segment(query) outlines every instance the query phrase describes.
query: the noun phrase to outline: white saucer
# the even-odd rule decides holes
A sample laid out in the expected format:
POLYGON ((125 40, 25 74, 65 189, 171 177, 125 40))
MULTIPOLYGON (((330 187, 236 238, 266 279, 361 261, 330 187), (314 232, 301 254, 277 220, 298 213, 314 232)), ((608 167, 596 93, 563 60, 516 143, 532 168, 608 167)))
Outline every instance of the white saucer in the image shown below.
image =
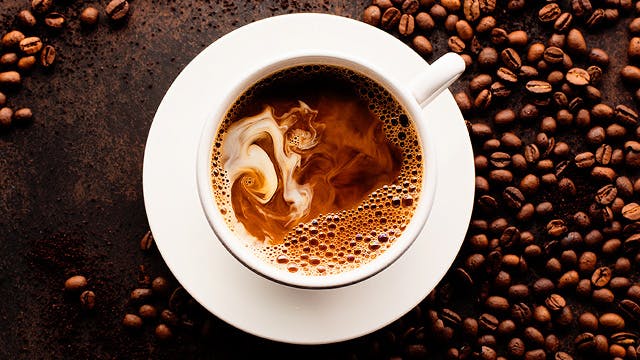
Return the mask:
POLYGON ((407 46, 383 31, 375 30, 363 23, 336 16, 316 14, 298 14, 273 17, 243 27, 221 38, 204 50, 184 69, 171 86, 159 107, 150 130, 144 157, 143 181, 145 205, 150 226, 162 256, 177 279, 192 296, 217 317, 251 334, 278 341, 302 344, 323 344, 351 339, 374 331, 392 322, 410 310, 428 295, 451 265, 462 243, 471 214, 474 191, 474 173, 472 149, 465 124, 453 98, 447 90, 427 108, 437 135, 438 188, 432 213, 420 237, 406 253, 388 269, 363 282, 343 288, 324 290, 303 290, 280 285, 265 279, 244 268, 216 239, 202 211, 196 189, 195 160, 200 131, 208 113, 233 85, 235 75, 258 58, 304 48, 322 48, 347 52, 368 59, 377 67, 392 69, 400 83, 407 83, 428 64, 407 46))

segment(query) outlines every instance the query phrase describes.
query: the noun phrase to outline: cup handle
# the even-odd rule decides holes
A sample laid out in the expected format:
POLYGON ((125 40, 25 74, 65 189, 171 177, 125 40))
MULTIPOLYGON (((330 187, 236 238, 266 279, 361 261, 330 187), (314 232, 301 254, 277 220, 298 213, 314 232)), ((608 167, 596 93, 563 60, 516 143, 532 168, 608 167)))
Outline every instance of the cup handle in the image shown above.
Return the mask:
POLYGON ((450 52, 442 56, 434 62, 421 74, 414 80, 411 88, 414 96, 422 108, 424 108, 443 91, 451 85, 464 71, 466 66, 464 60, 459 55, 450 52))

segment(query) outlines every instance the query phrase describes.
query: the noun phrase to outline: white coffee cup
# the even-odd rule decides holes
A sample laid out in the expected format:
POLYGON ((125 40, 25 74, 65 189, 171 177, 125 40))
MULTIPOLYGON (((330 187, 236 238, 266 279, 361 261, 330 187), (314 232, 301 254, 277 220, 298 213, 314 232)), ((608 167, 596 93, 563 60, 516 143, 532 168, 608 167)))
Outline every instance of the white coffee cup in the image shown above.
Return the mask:
POLYGON ((249 269, 262 276, 279 283, 296 287, 312 289, 332 288, 349 285, 371 277, 391 265, 407 250, 422 231, 431 210, 436 188, 436 158, 433 138, 444 134, 434 134, 430 129, 430 121, 444 121, 448 119, 430 119, 423 111, 427 104, 456 80, 465 68, 464 60, 458 55, 451 53, 446 54, 416 75, 412 84, 400 83, 391 76, 388 70, 374 67, 366 59, 358 58, 346 53, 337 53, 319 50, 302 50, 295 53, 283 54, 279 57, 256 65, 255 69, 248 69, 244 76, 240 76, 234 88, 220 104, 225 104, 213 110, 204 122, 197 155, 196 174, 200 201, 206 217, 217 238, 232 255, 249 269), (296 66, 309 64, 330 65, 346 68, 366 76, 382 86, 393 95, 406 111, 413 121, 421 142, 423 153, 423 179, 421 195, 417 201, 416 209, 408 225, 399 238, 395 239, 393 245, 373 260, 354 269, 336 274, 312 276, 302 272, 292 273, 269 264, 257 256, 247 245, 246 240, 240 239, 227 225, 216 204, 212 184, 211 172, 212 148, 220 124, 229 108, 242 93, 262 79, 280 70, 296 66))

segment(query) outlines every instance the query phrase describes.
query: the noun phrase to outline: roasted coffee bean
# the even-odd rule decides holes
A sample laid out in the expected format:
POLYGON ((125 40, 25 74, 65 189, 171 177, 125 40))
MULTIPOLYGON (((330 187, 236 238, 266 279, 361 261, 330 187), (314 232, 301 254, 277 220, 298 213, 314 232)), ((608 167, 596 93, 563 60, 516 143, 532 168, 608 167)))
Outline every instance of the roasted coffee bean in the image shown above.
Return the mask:
POLYGON ((458 35, 462 40, 467 41, 471 40, 472 39, 474 34, 473 29, 469 23, 465 20, 459 20, 455 25, 456 31, 458 35))
POLYGON ((599 8, 595 9, 593 13, 589 16, 585 23, 587 27, 591 29, 595 28, 601 24, 605 18, 605 12, 603 9, 599 8))
POLYGON ((492 332, 496 330, 498 326, 499 322, 497 318, 491 314, 485 313, 479 317, 478 322, 480 328, 485 330, 486 331, 492 332))
POLYGON ((414 49, 421 55, 427 57, 425 56, 430 56, 433 52, 433 48, 431 42, 424 36, 420 35, 413 37, 412 44, 414 49))
POLYGON ((592 11, 592 6, 590 0, 571 0, 571 4, 572 12, 575 16, 580 17, 581 17, 589 15, 592 11))
POLYGON ((90 290, 86 290, 81 293, 80 297, 80 301, 81 307, 85 310, 92 310, 95 306, 95 293, 90 290))
POLYGON ((529 194, 534 194, 538 189, 540 185, 540 181, 538 177, 532 174, 527 174, 521 181, 519 186, 522 191, 529 194))
POLYGON ((520 68, 522 64, 521 58, 520 57, 516 51, 512 48, 505 48, 501 53, 501 57, 502 61, 506 66, 512 70, 516 70, 520 68))
MULTIPOLYGON (((90 6, 83 9, 79 17, 81 24, 85 26, 93 26, 97 24, 99 20, 99 11, 94 7, 90 6)), ((379 7, 372 5, 365 9, 363 16, 363 20, 367 23, 374 26, 379 26, 381 17, 381 12, 379 7)))
POLYGON ((630 41, 628 47, 628 57, 632 59, 636 59, 640 58, 640 37, 633 37, 630 41))
POLYGON ((0 58, 0 66, 4 66, 6 67, 11 66, 17 63, 19 58, 17 54, 15 53, 4 53, 0 58))
POLYGON ((555 286, 553 282, 549 279, 545 278, 539 278, 533 283, 532 288, 534 293, 539 296, 545 296, 552 292, 555 288, 555 286))
POLYGON ((521 302, 513 305, 511 309, 511 318, 517 323, 522 324, 526 324, 531 320, 532 316, 532 311, 526 303, 521 302))
POLYGON ((139 288, 133 290, 130 295, 130 300, 135 302, 142 301, 149 299, 152 295, 152 289, 139 288))
POLYGON ((566 12, 564 12, 557 18, 554 24, 554 29, 558 32, 563 33, 567 31, 571 27, 573 19, 573 17, 570 13, 566 12))
POLYGON ((19 59, 17 66, 20 71, 27 72, 31 70, 35 65, 36 64, 36 60, 35 56, 26 56, 19 59))
POLYGON ((458 16, 454 14, 449 14, 446 18, 444 24, 445 29, 448 33, 452 33, 456 32, 456 25, 459 20, 458 16))
POLYGON ((499 57, 497 52, 494 48, 490 47, 484 47, 478 55, 478 63, 481 67, 486 68, 490 68, 494 67, 497 63, 499 57))
POLYGON ((430 31, 435 27, 435 23, 433 19, 428 13, 424 12, 419 12, 415 17, 415 25, 420 29, 426 31, 430 31))
POLYGON ((539 73, 538 72, 534 67, 526 65, 522 65, 519 70, 518 75, 523 78, 533 78, 538 77, 539 73))
POLYGON ((495 312, 503 312, 509 310, 510 306, 508 300, 503 297, 497 296, 490 296, 485 302, 485 306, 489 309, 495 312))
POLYGON ((546 298, 545 303, 545 304, 548 308, 550 310, 555 312, 560 311, 566 306, 566 301, 561 295, 555 294, 551 294, 550 296, 546 298))
POLYGON ((543 58, 547 63, 554 64, 561 63, 563 60, 565 54, 564 53, 560 48, 553 46, 546 48, 543 54, 543 58))
MULTIPOLYGON (((420 6, 418 0, 405 0, 402 4, 402 12, 406 14, 413 14, 417 12, 420 6)), ((447 2, 440 2, 444 5, 447 4, 453 7, 456 3, 457 4, 457 8, 453 9, 453 8, 449 10, 454 11, 459 10, 460 4, 459 0, 455 0, 451 1, 451 0, 447 2)))
POLYGON ((44 21, 45 25, 51 29, 58 30, 63 28, 66 24, 66 19, 63 14, 56 12, 51 12, 45 16, 44 21))
POLYGON ((472 92, 477 92, 490 86, 492 82, 492 79, 490 75, 486 74, 480 74, 471 79, 469 83, 469 87, 472 92))
MULTIPOLYGON (((124 0, 111 0, 104 9, 107 15, 111 20, 116 21, 121 20, 127 16, 130 7, 128 1, 124 0)), ((388 29, 396 25, 399 20, 400 16, 400 11, 396 8, 389 8, 385 13, 386 15, 388 10, 395 9, 392 14, 394 15, 390 14, 386 17, 392 16, 396 24, 384 28, 388 29)), ((383 15, 382 22, 383 26, 385 26, 385 20, 384 22, 385 15, 383 15)), ((387 25, 389 21, 387 18, 387 25)))
POLYGON ((13 118, 16 122, 23 123, 30 121, 33 117, 33 114, 30 108, 22 108, 17 110, 13 113, 13 118))
MULTIPOLYGON (((563 178, 559 181, 558 186, 558 188, 561 194, 572 197, 576 196, 577 191, 575 185, 571 179, 567 178, 563 178)), ((560 174, 556 174, 557 177, 560 174)))
POLYGON ((618 305, 618 309, 621 310, 622 314, 626 316, 634 321, 640 321, 640 305, 634 301, 629 299, 622 299, 618 305))
POLYGON ((466 20, 470 22, 474 22, 479 19, 481 13, 480 6, 480 0, 464 0, 463 3, 463 12, 466 19, 466 20))
POLYGON ((636 126, 638 123, 638 115, 635 111, 628 107, 624 105, 617 105, 615 108, 615 117, 618 122, 623 125, 628 126, 636 126))
POLYGON ((56 56, 56 52, 55 48, 51 45, 46 45, 42 50, 41 54, 40 55, 40 64, 44 67, 50 67, 55 62, 56 56))
POLYGON ((477 95, 474 101, 474 107, 481 110, 485 110, 491 105, 492 99, 492 94, 490 90, 486 89, 484 89, 477 95))
POLYGON ((493 119, 495 124, 500 125, 508 125, 514 122, 516 118, 516 112, 511 109, 507 109, 499 111, 495 114, 493 119))
POLYGON ((147 231, 147 232, 142 238, 140 241, 140 249, 144 251, 145 251, 149 250, 152 246, 154 242, 153 233, 152 235, 151 231, 147 231))
MULTIPOLYGON (((395 27, 399 24, 402 15, 400 10, 394 7, 389 7, 391 8, 386 9, 382 15, 380 23, 383 28, 389 30, 395 27)), ((107 12, 107 15, 113 20, 118 20, 112 18, 112 15, 107 12)), ((117 2, 121 2, 121 0, 113 0, 110 4, 117 2)), ((122 2, 127 5, 126 6, 128 12, 128 6, 129 6, 127 1, 122 2)))
POLYGON ((610 268, 605 266, 606 267, 601 267, 595 270, 591 278, 592 284, 598 287, 602 287, 607 285, 609 282, 611 278, 612 274, 612 272, 610 268))
POLYGON ((0 127, 4 127, 5 128, 10 126, 12 122, 13 118, 13 110, 10 108, 6 107, 2 107, 1 109, 0 107, 0 127))
POLYGON ((587 142, 593 145, 598 145, 602 144, 605 139, 606 134, 605 129, 600 126, 597 126, 590 129, 587 134, 586 137, 587 142))
POLYGON ((605 313, 599 317, 599 322, 600 326, 606 329, 610 330, 619 331, 624 329, 625 323, 624 319, 619 315, 615 313, 605 313))
POLYGON ((157 311, 155 307, 146 303, 139 308, 138 313, 141 318, 146 319, 153 319, 157 317, 157 311))
POLYGON ((44 13, 48 11, 51 6, 53 2, 53 0, 32 0, 31 3, 32 10, 37 13, 44 13))
POLYGON ((591 79, 589 74, 586 70, 579 68, 573 68, 568 70, 566 76, 566 80, 571 84, 575 86, 585 86, 589 84, 591 79))
POLYGON ((510 32, 512 33, 508 33, 507 37, 508 41, 511 46, 520 47, 526 46, 526 45, 528 41, 528 35, 525 31, 521 30, 518 30, 514 31, 510 32))
POLYGON ((80 275, 76 275, 71 277, 66 280, 64 286, 66 291, 77 291, 87 286, 88 283, 86 278, 84 276, 80 275))
POLYGON ((558 280, 558 284, 557 285, 559 289, 564 289, 573 288, 577 285, 579 280, 580 280, 577 271, 574 270, 570 270, 562 275, 558 280))
POLYGON ((546 227, 547 233, 552 236, 557 237, 564 235, 568 230, 566 226, 564 221, 560 219, 554 219, 549 222, 546 227))
POLYGON ((158 340, 162 341, 166 341, 170 340, 173 336, 171 329, 166 325, 164 324, 158 324, 155 329, 155 335, 158 340))
POLYGON ((32 55, 36 54, 42 49, 43 45, 41 40, 37 37, 27 37, 29 38, 25 38, 19 43, 21 51, 27 55, 32 55))
POLYGON ((632 346, 637 345, 638 341, 638 335, 632 332, 619 332, 611 335, 610 340, 611 338, 611 342, 617 345, 624 346, 632 346))
POLYGON ((22 32, 15 30, 9 32, 2 37, 1 42, 3 48, 8 49, 15 47, 23 40, 25 39, 25 35, 22 32))
POLYGON ((579 335, 575 338, 574 343, 578 351, 583 352, 581 353, 586 353, 593 350, 595 347, 595 336, 592 334, 587 332, 579 335))
POLYGON ((492 16, 486 16, 482 18, 481 18, 477 25, 475 29, 477 33, 485 33, 489 32, 495 28, 497 23, 496 19, 492 16))
POLYGON ((407 14, 403 14, 401 17, 398 27, 398 30, 401 36, 408 36, 412 34, 413 34, 415 27, 414 17, 411 15, 407 14))
POLYGON ((509 69, 505 67, 500 67, 497 71, 497 77, 501 79, 503 81, 509 83, 516 83, 518 80, 518 76, 514 72, 509 69))
POLYGON ((623 80, 631 84, 640 84, 640 68, 630 65, 626 65, 621 71, 621 76, 623 80))
POLYGON ((552 89, 552 86, 548 82, 539 80, 532 80, 526 83, 526 90, 533 94, 538 95, 545 95, 551 93, 552 89))
POLYGON ((510 356, 514 358, 519 358, 525 355, 525 345, 523 341, 519 338, 512 338, 509 342, 507 346, 507 351, 510 356))
POLYGON ((613 302, 615 298, 615 297, 612 291, 606 288, 601 288, 603 289, 597 289, 593 291, 592 295, 592 299, 595 303, 604 304, 609 304, 613 302))
POLYGON ((123 322, 122 322, 125 327, 132 329, 139 329, 141 328, 143 323, 141 318, 138 316, 134 314, 126 314, 124 317, 123 322))
POLYGON ((515 134, 511 132, 505 132, 500 139, 501 144, 506 148, 509 149, 514 149, 512 150, 518 149, 522 146, 522 142, 520 138, 515 134))
POLYGON ((436 20, 442 20, 446 18, 447 16, 447 12, 445 8, 439 4, 434 4, 429 11, 429 14, 436 20))
MULTIPOLYGON (((363 11, 363 21, 368 24, 374 26, 379 26, 382 14, 380 8, 375 5, 371 5, 363 11)), ((98 20, 99 15, 98 10, 92 7, 88 7, 81 12, 80 19, 83 25, 87 26, 91 26, 96 24, 98 20)))
POLYGON ((633 202, 626 205, 622 208, 622 213, 621 213, 624 218, 628 220, 635 221, 640 220, 640 205, 634 202, 633 202))
POLYGON ((25 10, 20 11, 16 17, 17 20, 20 26, 24 28, 32 28, 37 24, 37 20, 34 15, 30 11, 25 9, 25 10))
POLYGON ((562 11, 559 6, 555 3, 549 3, 540 9, 538 13, 538 19, 542 22, 552 22, 556 20, 560 15, 562 11))
POLYGON ((450 50, 457 53, 461 53, 465 50, 466 46, 466 45, 462 39, 457 36, 450 36, 448 40, 448 46, 450 50))

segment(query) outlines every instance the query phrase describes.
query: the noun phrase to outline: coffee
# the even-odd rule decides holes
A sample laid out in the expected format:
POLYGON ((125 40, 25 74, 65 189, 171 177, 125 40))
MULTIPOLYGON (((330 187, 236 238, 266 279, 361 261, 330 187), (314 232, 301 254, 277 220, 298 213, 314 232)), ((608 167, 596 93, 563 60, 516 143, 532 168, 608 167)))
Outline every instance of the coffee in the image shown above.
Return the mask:
POLYGON ((366 77, 346 68, 324 65, 305 65, 281 70, 262 79, 241 94, 227 112, 219 127, 212 150, 211 177, 216 203, 229 228, 260 258, 276 267, 309 275, 335 274, 353 269, 374 259, 391 246, 408 224, 416 208, 422 185, 423 164, 422 151, 416 128, 406 112, 393 96, 379 84, 366 77))

